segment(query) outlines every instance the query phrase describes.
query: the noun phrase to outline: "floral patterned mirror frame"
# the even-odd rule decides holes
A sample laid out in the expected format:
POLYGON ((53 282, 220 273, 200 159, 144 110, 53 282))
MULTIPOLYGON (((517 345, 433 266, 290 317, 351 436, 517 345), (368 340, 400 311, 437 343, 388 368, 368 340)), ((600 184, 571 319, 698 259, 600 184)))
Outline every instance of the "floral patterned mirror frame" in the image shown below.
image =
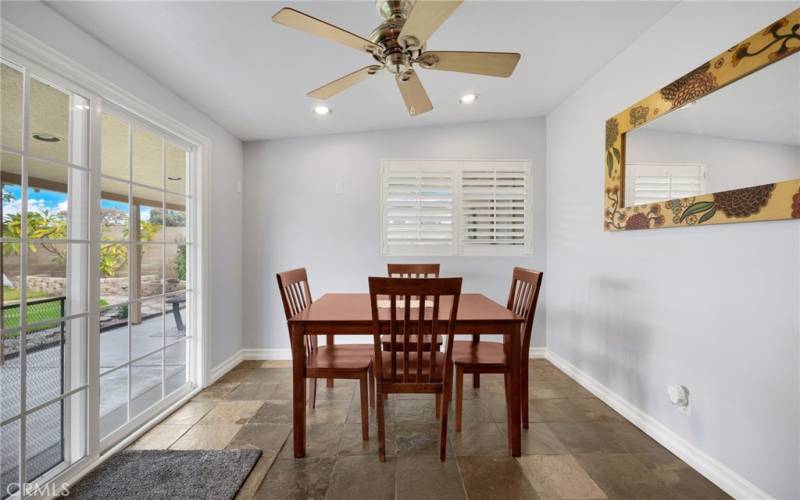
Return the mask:
POLYGON ((625 207, 624 196, 626 133, 687 104, 693 102, 766 66, 800 51, 800 9, 797 9, 767 27, 606 121, 605 162, 605 192, 604 225, 605 231, 615 231, 788 219, 800 219, 800 179, 738 189, 655 203, 625 207))

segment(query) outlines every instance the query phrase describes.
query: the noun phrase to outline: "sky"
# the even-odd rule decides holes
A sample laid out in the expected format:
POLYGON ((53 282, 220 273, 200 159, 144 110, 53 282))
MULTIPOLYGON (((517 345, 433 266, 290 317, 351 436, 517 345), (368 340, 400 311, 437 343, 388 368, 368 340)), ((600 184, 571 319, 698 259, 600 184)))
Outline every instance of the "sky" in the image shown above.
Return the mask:
MULTIPOLYGON (((67 210, 68 202, 67 195, 64 193, 40 189, 36 189, 30 188, 28 192, 28 212, 42 212, 46 210, 52 214, 67 210)), ((5 184, 3 188, 5 192, 13 196, 14 200, 10 202, 3 202, 3 215, 15 214, 19 214, 21 210, 21 188, 18 186, 5 184)), ((128 204, 121 202, 109 200, 101 200, 101 209, 116 209, 126 213, 128 212, 128 204)), ((140 206, 140 216, 142 220, 150 220, 151 208, 146 206, 140 206)))

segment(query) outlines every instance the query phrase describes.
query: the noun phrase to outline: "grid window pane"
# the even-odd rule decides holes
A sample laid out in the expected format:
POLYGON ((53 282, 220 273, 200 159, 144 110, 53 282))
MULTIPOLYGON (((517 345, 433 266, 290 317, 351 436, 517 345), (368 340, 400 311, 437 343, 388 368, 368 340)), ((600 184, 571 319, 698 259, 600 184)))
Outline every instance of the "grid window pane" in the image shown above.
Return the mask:
POLYGON ((140 245, 135 245, 139 257, 138 270, 134 275, 139 277, 138 284, 138 296, 134 295, 133 299, 141 297, 149 297, 163 294, 163 261, 164 245, 154 244, 144 244, 140 245))
POLYGON ((130 211, 128 190, 129 188, 127 183, 112 180, 104 178, 101 181, 101 192, 100 209, 101 239, 105 241, 124 241, 129 239, 129 221, 130 211))
POLYGON ((23 84, 23 73, 3 62, 0 66, 0 128, 1 132, 0 139, 3 145, 18 150, 22 150, 23 84))
POLYGON ((22 236, 21 217, 22 194, 21 183, 21 158, 19 155, 3 152, 0 155, 0 178, 2 185, 2 211, 0 214, 2 217, 2 236, 5 238, 19 238, 22 236))
POLYGON ((129 361, 128 336, 128 329, 129 307, 128 303, 101 309, 100 314, 100 373, 102 373, 119 366, 129 361))
POLYGON ((128 406, 128 368, 121 368, 110 373, 100 376, 100 433, 101 439, 120 427, 127 422, 128 406))
MULTIPOLYGON (((186 216, 185 205, 170 204, 166 207, 164 219, 164 237, 166 242, 183 243, 187 241, 186 232, 186 216)), ((181 202, 186 201, 181 199, 181 202)))
POLYGON ((164 327, 163 318, 164 311, 163 304, 163 300, 160 296, 155 298, 134 302, 130 304, 131 314, 131 358, 137 358, 163 347, 163 331, 164 327))
POLYGON ((19 254, 21 245, 18 243, 3 243, 0 258, 0 272, 2 272, 3 285, 2 292, 2 317, 0 320, 0 327, 7 329, 14 328, 20 326, 20 314, 19 303, 21 295, 20 270, 20 258, 19 254))
POLYGON ((132 134, 132 179, 134 182, 161 189, 164 187, 162 164, 163 162, 163 141, 160 137, 145 130, 134 127, 132 134))
POLYGON ((0 498, 5 498, 18 491, 19 477, 19 455, 20 433, 21 423, 19 419, 15 421, 0 427, 0 498))
POLYGON ((86 277, 75 273, 68 279, 67 272, 70 264, 74 269, 85 268, 88 259, 89 247, 88 243, 33 243, 28 245, 27 280, 26 287, 28 309, 27 314, 28 324, 46 322, 48 328, 51 323, 60 317, 88 313, 88 306, 86 277))
POLYGON ((101 174, 122 179, 129 179, 129 135, 130 127, 128 123, 113 116, 107 114, 103 114, 101 120, 101 174))
POLYGON ((153 405, 162 399, 162 370, 163 350, 133 363, 131 367, 131 375, 132 379, 131 390, 131 417, 135 416, 153 405))
POLYGON ((167 293, 182 291, 186 290, 187 270, 187 263, 186 259, 187 253, 187 244, 181 245, 165 245, 166 266, 165 267, 166 274, 165 279, 165 285, 167 293))
POLYGON ((26 480, 29 482, 45 473, 62 462, 64 457, 64 410, 66 403, 63 399, 29 414, 26 419, 25 431, 26 439, 26 480))
POLYGON ((187 358, 186 354, 187 342, 183 340, 169 346, 165 350, 165 393, 169 394, 173 392, 186 384, 187 380, 187 358))
POLYGON ((172 192, 182 194, 187 194, 186 188, 187 166, 187 157, 188 155, 186 151, 172 144, 167 144, 166 149, 166 190, 172 192))
POLYGON ((129 300, 129 286, 128 271, 129 267, 128 258, 128 248, 127 244, 119 243, 107 243, 100 245, 99 269, 100 271, 100 288, 101 306, 106 306, 124 303, 129 300))
POLYGON ((87 320, 86 316, 56 323, 47 330, 40 329, 26 334, 26 408, 30 409, 45 403, 86 384, 86 363, 74 359, 76 354, 86 350, 87 342, 87 320), (74 360, 71 366, 65 362, 70 359, 74 360))
POLYGON ((40 160, 30 159, 26 162, 28 166, 28 236, 33 239, 88 239, 88 219, 87 204, 89 185, 89 173, 83 169, 71 168, 40 160))
POLYGON ((39 157, 50 158, 65 162, 70 162, 69 153, 70 132, 69 128, 70 118, 70 95, 33 77, 30 81, 29 128, 30 137, 29 144, 29 153, 39 157))
POLYGON ((165 296, 165 334, 167 343, 173 342, 176 338, 186 337, 187 326, 189 319, 187 304, 187 293, 183 292, 178 293, 165 296))
POLYGON ((138 216, 138 233, 133 235, 130 240, 146 242, 155 241, 163 241, 163 192, 145 188, 138 186, 133 186, 133 209, 138 216))
POLYGON ((21 373, 20 369, 19 344, 21 336, 20 329, 8 329, 3 332, 3 364, 0 368, 0 383, 2 383, 2 391, 0 391, 0 421, 4 421, 20 414, 21 402, 20 392, 21 390, 21 373))

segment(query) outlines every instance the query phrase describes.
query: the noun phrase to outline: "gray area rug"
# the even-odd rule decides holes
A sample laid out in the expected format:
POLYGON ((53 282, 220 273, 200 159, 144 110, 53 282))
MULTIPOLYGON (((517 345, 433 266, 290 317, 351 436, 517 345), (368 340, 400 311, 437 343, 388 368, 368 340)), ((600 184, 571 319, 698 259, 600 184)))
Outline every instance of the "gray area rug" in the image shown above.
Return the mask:
POLYGON ((245 481, 251 470, 261 455, 261 451, 257 449, 242 449, 236 450, 130 450, 121 452, 110 458, 72 487, 68 497, 72 499, 101 499, 105 500, 142 499, 233 499, 245 481))

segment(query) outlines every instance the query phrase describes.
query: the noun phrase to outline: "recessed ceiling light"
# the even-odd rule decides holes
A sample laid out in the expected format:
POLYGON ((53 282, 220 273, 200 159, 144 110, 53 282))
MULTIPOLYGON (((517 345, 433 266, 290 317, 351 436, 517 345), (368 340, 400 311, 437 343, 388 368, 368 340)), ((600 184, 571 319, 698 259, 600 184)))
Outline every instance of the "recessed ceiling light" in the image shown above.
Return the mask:
POLYGON ((475 102, 478 98, 480 96, 476 93, 469 93, 462 95, 459 99, 459 103, 462 104, 471 104, 475 102))
POLYGON ((332 110, 329 106, 322 104, 319 105, 316 105, 313 109, 313 113, 320 116, 324 116, 332 114, 332 110))
POLYGON ((53 143, 60 142, 61 138, 57 136, 51 134, 43 133, 35 133, 31 135, 35 139, 44 142, 53 143))

